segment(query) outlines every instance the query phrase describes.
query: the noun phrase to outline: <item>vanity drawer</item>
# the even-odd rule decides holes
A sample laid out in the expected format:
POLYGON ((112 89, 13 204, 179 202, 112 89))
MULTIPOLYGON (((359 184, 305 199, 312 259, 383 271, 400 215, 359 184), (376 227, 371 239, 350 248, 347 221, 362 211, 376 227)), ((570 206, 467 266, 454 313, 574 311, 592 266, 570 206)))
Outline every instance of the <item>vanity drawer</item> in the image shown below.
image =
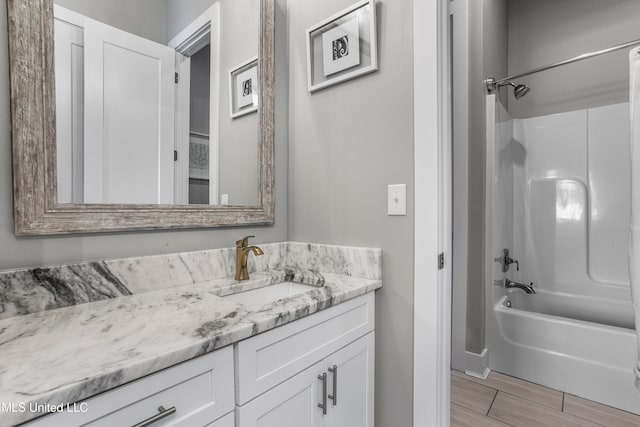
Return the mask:
MULTIPOLYGON (((184 426, 202 427, 216 420, 234 409, 233 348, 231 346, 180 364, 85 400, 87 412, 63 412, 45 416, 25 425, 29 427, 53 427, 88 426, 95 427, 132 426, 158 414, 159 405, 169 409, 175 407, 175 413, 153 423, 153 427, 184 426)), ((80 402, 77 407, 82 408, 80 402)))
POLYGON ((252 399, 316 363, 332 353, 354 341, 374 329, 375 300, 374 292, 365 295, 296 321, 240 342, 235 346, 236 398, 237 405, 243 405, 252 399))

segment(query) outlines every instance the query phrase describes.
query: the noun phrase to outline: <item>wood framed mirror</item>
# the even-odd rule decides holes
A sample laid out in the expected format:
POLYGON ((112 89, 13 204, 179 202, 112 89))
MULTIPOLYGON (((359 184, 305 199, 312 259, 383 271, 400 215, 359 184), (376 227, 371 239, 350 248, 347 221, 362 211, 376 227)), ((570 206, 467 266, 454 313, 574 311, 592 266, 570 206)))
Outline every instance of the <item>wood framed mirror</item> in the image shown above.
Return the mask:
MULTIPOLYGON (((219 111, 220 117, 226 116, 230 120, 254 120, 256 124, 256 178, 253 200, 243 204, 234 204, 233 196, 227 205, 224 195, 210 189, 216 204, 187 204, 185 195, 178 193, 188 192, 185 181, 178 181, 178 171, 163 182, 182 182, 164 194, 170 195, 141 203, 126 199, 110 198, 95 199, 93 190, 88 190, 90 178, 85 174, 84 191, 77 192, 82 203, 72 197, 70 187, 65 189, 61 171, 72 169, 66 163, 59 171, 60 158, 57 140, 56 47, 58 43, 54 37, 54 0, 8 0, 8 26, 9 32, 15 233, 19 235, 63 234, 182 228, 193 228, 272 224, 274 220, 274 96, 275 74, 274 47, 274 0, 257 0, 259 11, 259 25, 257 47, 257 75, 250 62, 236 61, 235 66, 242 63, 240 68, 223 63, 219 68, 220 93, 227 91, 228 100, 221 101, 219 111), (247 103, 235 98, 251 92, 250 74, 257 83, 257 109, 247 110, 248 114, 237 114, 247 103), (234 96, 234 84, 238 85, 240 95, 234 96)), ((137 185, 137 180, 120 176, 119 180, 110 184, 114 189, 137 185)), ((243 173, 243 166, 215 159, 237 177, 243 173)), ((193 45, 186 36, 181 45, 185 52, 193 45)), ((95 174, 95 167, 83 163, 86 170, 95 174)), ((190 171, 190 163, 181 172, 185 177, 190 171)), ((97 164, 108 158, 101 152, 97 164)), ((80 158, 86 161, 88 148, 80 158)), ((244 23, 234 22, 235 27, 243 27, 244 23)), ((210 33, 215 35, 219 29, 213 28, 210 33)), ((161 193, 154 188, 154 196, 161 193)), ((176 159, 176 150, 170 155, 176 159)), ((190 151, 186 158, 194 157, 190 151)), ((89 141, 86 130, 83 135, 89 141)))

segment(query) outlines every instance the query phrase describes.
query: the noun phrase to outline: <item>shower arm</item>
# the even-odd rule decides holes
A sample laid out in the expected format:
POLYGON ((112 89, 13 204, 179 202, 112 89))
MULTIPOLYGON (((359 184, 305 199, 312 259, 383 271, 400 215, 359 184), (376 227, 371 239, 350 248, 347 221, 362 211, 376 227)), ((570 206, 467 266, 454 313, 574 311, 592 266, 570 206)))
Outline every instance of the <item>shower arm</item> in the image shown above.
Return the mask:
POLYGON ((554 63, 544 66, 535 68, 528 71, 498 80, 494 78, 488 78, 484 81, 490 94, 493 93, 500 85, 511 80, 516 79, 540 72, 548 70, 569 64, 612 52, 634 46, 640 44, 640 39, 638 39, 605 49, 584 54, 565 60, 554 63))

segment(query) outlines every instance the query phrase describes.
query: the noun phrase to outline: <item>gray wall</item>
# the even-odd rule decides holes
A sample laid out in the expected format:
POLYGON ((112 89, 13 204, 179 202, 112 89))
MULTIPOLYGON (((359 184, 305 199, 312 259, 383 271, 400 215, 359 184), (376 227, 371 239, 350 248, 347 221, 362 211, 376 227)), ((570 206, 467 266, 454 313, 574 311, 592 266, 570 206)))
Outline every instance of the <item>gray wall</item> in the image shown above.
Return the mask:
POLYGON ((277 31, 276 67, 277 71, 276 94, 276 222, 274 226, 153 232, 123 233, 46 237, 17 238, 13 233, 10 119, 6 5, 6 0, 0 0, 0 269, 31 266, 52 265, 72 262, 148 255, 233 246, 236 239, 244 235, 255 234, 257 244, 287 240, 287 130, 286 123, 288 87, 286 77, 286 18, 283 14, 287 0, 278 0, 277 31))
POLYGON ((191 0, 187 1, 181 0, 165 0, 167 13, 166 31, 167 37, 167 42, 172 39, 190 23, 216 2, 216 0, 191 0))
POLYGON ((289 170, 289 236, 291 240, 375 247, 383 248, 383 264, 384 284, 376 299, 376 391, 375 408, 376 426, 412 426, 413 272, 413 152, 413 1, 382 0, 378 2, 380 71, 312 94, 307 91, 305 29, 353 4, 353 0, 331 0, 312 2, 305 0, 288 0, 289 67, 290 80, 289 117, 290 157, 289 170), (408 217, 387 217, 387 184, 408 183, 408 217))
MULTIPOLYGON (((640 38, 640 26, 637 21, 640 14, 640 3, 636 0, 540 0, 536 1, 522 0, 509 0, 509 74, 517 73, 582 54, 640 38)), ((628 51, 624 50, 520 79, 533 89, 527 96, 517 101, 510 95, 509 111, 516 119, 624 102, 628 100, 628 51)))
POLYGON ((483 80, 489 76, 505 76, 507 72, 507 57, 508 11, 507 0, 483 0, 482 2, 470 1, 468 14, 469 18, 469 137, 468 160, 468 242, 466 326, 466 350, 475 353, 481 353, 485 345, 485 295, 484 272, 485 268, 484 249, 485 207, 485 158, 486 154, 485 91, 483 80))
POLYGON ((483 79, 485 65, 483 48, 484 24, 484 1, 476 1, 471 0, 468 4, 469 36, 469 96, 468 175, 468 196, 467 285, 466 350, 475 353, 480 353, 484 347, 484 311, 483 307, 484 297, 483 263, 484 219, 484 171, 485 167, 484 156, 485 145, 484 132, 484 96, 480 83, 483 79))
POLYGON ((220 98, 221 105, 220 116, 220 194, 229 194, 229 204, 252 205, 257 204, 258 160, 257 141, 259 118, 257 111, 231 120, 229 109, 230 100, 229 83, 229 70, 253 57, 258 56, 259 26, 259 0, 224 0, 222 6, 221 54, 220 59, 222 72, 220 86, 221 91, 220 98))
POLYGON ((211 51, 210 46, 206 46, 191 56, 190 100, 190 109, 189 113, 190 125, 190 131, 208 134, 210 122, 210 71, 211 51))
MULTIPOLYGON (((252 205, 257 204, 258 178, 258 158, 257 149, 258 127, 258 113, 253 113, 233 119, 230 118, 229 70, 258 55, 259 25, 259 0, 220 0, 221 19, 220 86, 220 123, 219 164, 220 194, 229 194, 229 204, 252 205)), ((216 0, 195 0, 187 2, 180 0, 167 0, 167 40, 171 39, 216 2, 216 0)))
POLYGON ((55 0, 54 3, 77 12, 94 19, 112 26, 154 41, 164 44, 166 37, 166 6, 164 1, 152 0, 138 0, 134 1, 128 0, 55 0))
MULTIPOLYGON (((191 56, 190 79, 190 107, 189 111, 190 131, 198 132, 204 134, 209 134, 210 111, 210 72, 211 50, 209 44, 191 56)), ((210 187, 209 180, 193 179, 189 178, 189 204, 209 204, 210 187)))

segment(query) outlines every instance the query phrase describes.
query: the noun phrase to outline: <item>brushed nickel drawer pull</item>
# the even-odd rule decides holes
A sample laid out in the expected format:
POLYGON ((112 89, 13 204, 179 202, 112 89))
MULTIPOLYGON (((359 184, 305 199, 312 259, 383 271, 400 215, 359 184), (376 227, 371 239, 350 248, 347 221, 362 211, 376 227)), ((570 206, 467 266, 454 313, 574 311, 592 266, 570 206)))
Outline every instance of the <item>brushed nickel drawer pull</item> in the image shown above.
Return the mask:
POLYGON ((322 381, 323 383, 322 391, 323 397, 323 403, 318 403, 318 407, 322 409, 323 411, 323 415, 327 415, 327 375, 328 374, 324 373, 322 375, 318 375, 318 379, 322 381))
POLYGON ((158 409, 159 413, 141 422, 136 424, 131 427, 147 427, 175 413, 176 411, 176 406, 166 409, 162 406, 159 406, 158 409))
POLYGON ((333 367, 327 370, 333 374, 333 394, 328 396, 333 402, 333 406, 337 406, 337 389, 338 373, 338 369, 337 365, 333 365, 333 367))

